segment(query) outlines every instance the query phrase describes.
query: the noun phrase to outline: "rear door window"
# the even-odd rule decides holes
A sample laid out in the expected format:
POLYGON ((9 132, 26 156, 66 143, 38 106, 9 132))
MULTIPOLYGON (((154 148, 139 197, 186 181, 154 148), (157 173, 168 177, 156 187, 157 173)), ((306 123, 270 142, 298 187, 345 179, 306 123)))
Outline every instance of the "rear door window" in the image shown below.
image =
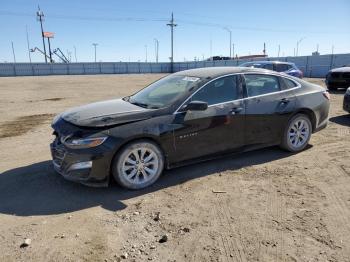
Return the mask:
POLYGON ((263 65, 263 67, 264 69, 273 70, 273 64, 267 64, 263 65))
POLYGON ((280 91, 280 87, 278 77, 270 75, 249 74, 245 74, 247 75, 244 75, 245 79, 245 84, 248 97, 252 97, 267 94, 276 92, 280 91))
POLYGON ((288 64, 275 64, 275 71, 280 72, 284 72, 289 70, 290 68, 288 64))
POLYGON ((210 105, 231 101, 239 98, 239 92, 237 76, 227 76, 213 81, 208 84, 201 89, 195 94, 192 96, 191 101, 201 101, 206 102, 210 105))

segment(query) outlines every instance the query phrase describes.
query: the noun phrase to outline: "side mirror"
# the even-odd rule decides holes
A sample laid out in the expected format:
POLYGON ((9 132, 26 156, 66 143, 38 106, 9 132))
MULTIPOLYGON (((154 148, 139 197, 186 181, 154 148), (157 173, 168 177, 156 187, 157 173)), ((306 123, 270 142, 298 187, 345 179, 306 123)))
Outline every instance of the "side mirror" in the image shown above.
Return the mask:
POLYGON ((199 101, 192 101, 184 107, 184 110, 187 111, 205 111, 208 107, 208 106, 207 102, 199 101))

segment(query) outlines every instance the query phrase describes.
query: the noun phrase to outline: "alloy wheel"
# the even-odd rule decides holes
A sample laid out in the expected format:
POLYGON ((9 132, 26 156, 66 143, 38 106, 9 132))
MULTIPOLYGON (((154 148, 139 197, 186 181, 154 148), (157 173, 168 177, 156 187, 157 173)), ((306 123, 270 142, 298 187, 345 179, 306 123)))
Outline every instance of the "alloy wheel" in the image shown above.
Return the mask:
POLYGON ((133 184, 141 184, 146 183, 152 179, 157 173, 159 166, 159 160, 157 155, 152 149, 144 147, 139 148, 135 149, 128 152, 127 153, 123 161, 122 168, 121 170, 124 177, 128 181, 133 184))
POLYGON ((310 127, 308 123, 305 119, 301 118, 297 118, 293 123, 292 122, 288 131, 288 141, 290 145, 291 146, 296 149, 301 147, 305 145, 306 144, 309 138, 310 134, 310 127))

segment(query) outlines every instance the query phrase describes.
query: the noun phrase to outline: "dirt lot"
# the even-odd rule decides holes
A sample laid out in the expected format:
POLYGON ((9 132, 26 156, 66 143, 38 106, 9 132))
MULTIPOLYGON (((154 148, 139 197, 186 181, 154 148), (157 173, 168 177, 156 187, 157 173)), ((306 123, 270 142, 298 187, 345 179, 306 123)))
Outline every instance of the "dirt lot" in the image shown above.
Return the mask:
MULTIPOLYGON (((53 115, 73 106, 129 94, 162 75, 148 75, 64 76, 0 78, 0 91, 0 261, 210 261, 350 261, 350 117, 340 108, 344 91, 332 94, 330 120, 328 128, 314 135, 309 148, 303 152, 295 155, 287 153, 275 147, 167 171, 155 185, 142 191, 126 191, 114 184, 107 188, 90 188, 66 181, 52 170, 48 144, 52 140, 50 124, 53 115), (32 240, 28 247, 20 247, 26 237, 32 240), (164 243, 158 243, 165 234, 169 239, 164 243), (224 191, 219 194, 212 191, 224 191)), ((321 80, 309 80, 322 84, 321 80)))

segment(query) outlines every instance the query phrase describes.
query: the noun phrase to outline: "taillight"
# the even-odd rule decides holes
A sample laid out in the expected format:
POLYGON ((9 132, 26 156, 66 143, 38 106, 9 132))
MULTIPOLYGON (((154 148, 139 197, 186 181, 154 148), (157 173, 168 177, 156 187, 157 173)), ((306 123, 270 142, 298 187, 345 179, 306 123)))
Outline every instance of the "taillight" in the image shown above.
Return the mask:
POLYGON ((330 100, 330 95, 328 91, 324 91, 323 94, 324 97, 328 100, 330 100))

